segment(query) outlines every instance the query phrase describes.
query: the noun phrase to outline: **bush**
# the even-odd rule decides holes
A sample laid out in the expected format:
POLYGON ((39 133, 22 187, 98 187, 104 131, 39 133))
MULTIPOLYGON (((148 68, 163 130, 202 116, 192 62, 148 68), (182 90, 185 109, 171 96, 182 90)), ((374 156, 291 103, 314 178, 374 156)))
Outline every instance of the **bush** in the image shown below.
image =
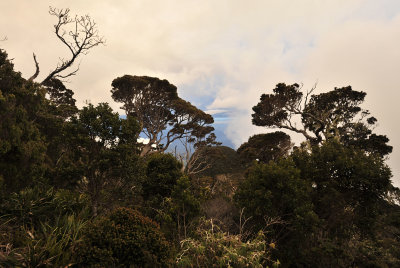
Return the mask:
POLYGON ((242 241, 240 235, 232 235, 222 232, 217 225, 214 224, 212 220, 207 220, 199 227, 196 234, 196 238, 189 238, 181 241, 181 250, 176 259, 176 263, 178 267, 192 267, 196 264, 200 267, 264 267, 267 265, 274 267, 279 267, 279 261, 272 261, 270 257, 271 250, 276 247, 274 243, 269 244, 266 242, 264 234, 260 231, 255 239, 246 242, 242 241))
POLYGON ((85 235, 82 242, 78 248, 77 255, 77 262, 84 267, 97 265, 107 267, 121 266, 142 267, 153 267, 168 266, 171 262, 171 253, 170 246, 159 229, 159 226, 148 218, 143 216, 139 212, 125 208, 119 208, 107 216, 98 218, 88 225, 85 231, 85 235))
POLYGON ((147 161, 146 174, 147 178, 143 184, 143 195, 145 200, 153 199, 156 197, 162 198, 170 196, 175 185, 176 185, 177 181, 182 175, 181 169, 182 167, 181 163, 178 162, 175 157, 170 154, 153 154, 148 157, 147 161))

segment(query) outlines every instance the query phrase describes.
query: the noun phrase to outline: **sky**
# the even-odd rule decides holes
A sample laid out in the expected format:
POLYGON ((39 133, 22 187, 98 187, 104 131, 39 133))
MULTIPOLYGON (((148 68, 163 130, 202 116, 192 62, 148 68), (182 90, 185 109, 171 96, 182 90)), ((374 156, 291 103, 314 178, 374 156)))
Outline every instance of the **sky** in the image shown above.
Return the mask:
MULTIPOLYGON (((32 53, 37 55, 41 72, 38 79, 45 77, 57 64, 59 57, 69 58, 68 51, 55 36, 53 26, 56 19, 48 14, 49 6, 60 8, 71 8, 71 14, 88 14, 96 21, 100 34, 106 38, 106 45, 93 48, 88 54, 79 58, 80 72, 69 80, 68 87, 74 90, 78 106, 82 107, 88 101, 92 103, 107 102, 118 111, 120 105, 112 101, 110 92, 112 80, 125 74, 155 76, 167 80, 178 87, 178 92, 181 97, 214 116, 217 135, 224 144, 236 148, 254 134, 275 131, 270 129, 253 126, 251 122, 252 107, 258 103, 261 93, 271 93, 277 83, 300 83, 306 91, 317 84, 315 93, 327 92, 335 88, 351 85, 353 89, 368 93, 363 108, 367 109, 379 120, 375 132, 387 135, 394 150, 387 161, 393 172, 395 185, 400 187, 400 129, 399 110, 400 91, 398 86, 400 55, 400 0, 394 0, 249 0, 245 1, 233 0, 120 0, 116 1, 94 0, 60 0, 56 1, 40 0, 0 0, 0 38, 7 37, 6 41, 0 42, 0 46, 7 51, 15 66, 27 78, 35 72, 32 53)), ((294 140, 298 143, 302 141, 302 137, 293 135, 294 140)))

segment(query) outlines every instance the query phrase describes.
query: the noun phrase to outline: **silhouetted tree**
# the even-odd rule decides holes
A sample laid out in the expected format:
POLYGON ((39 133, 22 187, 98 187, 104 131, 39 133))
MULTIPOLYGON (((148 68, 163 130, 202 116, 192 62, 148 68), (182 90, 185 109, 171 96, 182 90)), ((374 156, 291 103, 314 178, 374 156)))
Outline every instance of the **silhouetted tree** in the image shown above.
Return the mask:
POLYGON ((171 143, 179 139, 187 138, 196 146, 215 143, 215 135, 211 134, 214 129, 211 125, 214 121, 212 116, 202 111, 194 106, 190 103, 178 97, 177 88, 166 80, 161 80, 157 78, 144 76, 135 76, 125 75, 125 76, 114 79, 112 83, 112 96, 115 101, 123 103, 122 107, 128 115, 136 117, 140 124, 141 132, 149 139, 149 143, 143 146, 141 154, 143 156, 149 154, 154 147, 161 152, 167 150, 171 143))
MULTIPOLYGON (((47 77, 40 84, 45 84, 53 78, 62 79, 75 75, 79 69, 79 65, 75 70, 65 74, 60 74, 72 66, 78 57, 86 54, 94 47, 105 43, 104 38, 99 35, 96 22, 88 15, 71 17, 69 13, 70 8, 60 9, 49 7, 49 14, 56 17, 58 20, 54 27, 54 31, 57 37, 68 49, 71 53, 71 57, 68 59, 61 58, 55 69, 51 71, 47 77)), ((33 56, 36 68, 35 73, 28 79, 32 81, 38 77, 40 71, 38 62, 34 52, 33 56)))
POLYGON ((335 88, 334 90, 316 95, 312 95, 314 88, 304 95, 298 84, 288 85, 280 82, 273 91, 273 94, 263 94, 260 99, 259 103, 253 107, 252 122, 258 126, 265 126, 271 128, 278 128, 287 129, 304 135, 310 141, 314 144, 320 143, 323 140, 334 138, 348 145, 355 145, 368 151, 378 153, 383 156, 391 152, 393 148, 386 144, 388 140, 387 136, 372 134, 371 127, 378 121, 373 117, 367 117, 371 114, 366 110, 364 110, 360 107, 367 93, 353 90, 350 86, 341 88, 335 88), (302 125, 297 125, 301 122, 302 125))

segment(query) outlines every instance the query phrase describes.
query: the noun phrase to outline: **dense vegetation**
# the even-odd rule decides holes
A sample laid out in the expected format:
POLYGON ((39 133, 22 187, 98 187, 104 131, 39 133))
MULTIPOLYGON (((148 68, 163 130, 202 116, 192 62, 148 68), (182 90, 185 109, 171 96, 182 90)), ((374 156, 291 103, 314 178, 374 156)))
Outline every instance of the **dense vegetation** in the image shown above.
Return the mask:
MULTIPOLYGON (((112 82, 111 94, 116 101, 123 103, 126 114, 123 118, 106 103, 77 108, 71 91, 60 79, 61 73, 70 67, 79 53, 73 55, 72 62, 65 60, 55 72, 40 83, 35 82, 37 74, 26 80, 20 75, 4 50, 0 52, 0 267, 7 267, 244 267, 400 267, 400 192, 392 185, 390 168, 384 162, 392 149, 386 136, 373 133, 373 126, 377 120, 360 107, 367 94, 346 87, 315 95, 310 92, 303 93, 298 85, 278 84, 271 94, 264 94, 254 108, 253 123, 260 126, 284 129, 303 134, 306 141, 294 148, 288 134, 281 131, 255 135, 235 150, 218 144, 213 133, 212 117, 178 96, 175 86, 163 79, 123 75, 112 82), (166 151, 175 139, 185 143, 186 152, 171 154, 166 151), (137 142, 139 135, 147 135, 151 142, 147 145, 137 142)), ((73 43, 88 49, 103 42, 89 26, 86 33, 97 38, 93 43, 73 43)), ((63 19, 70 11, 51 9, 51 14, 63 19)), ((60 19, 56 31, 67 21, 60 19)))

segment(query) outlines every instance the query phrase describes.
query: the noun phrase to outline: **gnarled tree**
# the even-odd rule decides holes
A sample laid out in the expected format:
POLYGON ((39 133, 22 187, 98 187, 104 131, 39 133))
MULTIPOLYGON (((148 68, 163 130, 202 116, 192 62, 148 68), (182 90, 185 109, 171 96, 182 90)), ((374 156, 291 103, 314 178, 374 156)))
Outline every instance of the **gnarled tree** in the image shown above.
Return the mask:
POLYGON ((195 107, 190 103, 178 97, 177 88, 166 80, 161 80, 155 77, 126 75, 121 77, 114 79, 112 83, 112 96, 115 101, 123 103, 122 108, 126 111, 127 115, 131 115, 137 118, 141 128, 141 132, 149 139, 149 142, 143 146, 141 154, 143 156, 151 153, 153 147, 157 151, 164 152, 175 140, 188 138, 195 147, 215 143, 215 136, 212 132, 214 129, 211 125, 214 121, 212 116, 195 107))
MULTIPOLYGON (((76 74, 79 69, 79 66, 74 70, 64 74, 62 73, 72 67, 76 60, 81 55, 85 55, 94 47, 106 43, 103 37, 99 35, 96 22, 88 15, 71 17, 70 14, 70 9, 59 9, 50 7, 49 14, 56 17, 58 21, 54 26, 54 31, 57 37, 68 49, 72 53, 69 59, 60 58, 60 60, 55 69, 50 72, 40 84, 46 84, 52 79, 64 79, 76 74)), ((36 70, 34 74, 28 79, 32 82, 39 74, 39 65, 35 54, 33 54, 36 70)))
POLYGON ((276 128, 287 129, 304 135, 312 144, 317 144, 324 140, 333 138, 342 142, 347 145, 352 145, 370 152, 377 153, 383 156, 391 152, 393 148, 385 143, 389 141, 386 136, 373 134, 371 130, 377 120, 371 116, 368 110, 363 110, 360 106, 363 102, 366 95, 365 92, 352 90, 351 86, 340 88, 335 88, 334 90, 316 95, 312 95, 314 88, 304 94, 298 84, 288 85, 280 82, 273 91, 273 94, 263 94, 260 99, 259 103, 253 107, 252 122, 258 126, 265 126, 271 128, 276 128))

